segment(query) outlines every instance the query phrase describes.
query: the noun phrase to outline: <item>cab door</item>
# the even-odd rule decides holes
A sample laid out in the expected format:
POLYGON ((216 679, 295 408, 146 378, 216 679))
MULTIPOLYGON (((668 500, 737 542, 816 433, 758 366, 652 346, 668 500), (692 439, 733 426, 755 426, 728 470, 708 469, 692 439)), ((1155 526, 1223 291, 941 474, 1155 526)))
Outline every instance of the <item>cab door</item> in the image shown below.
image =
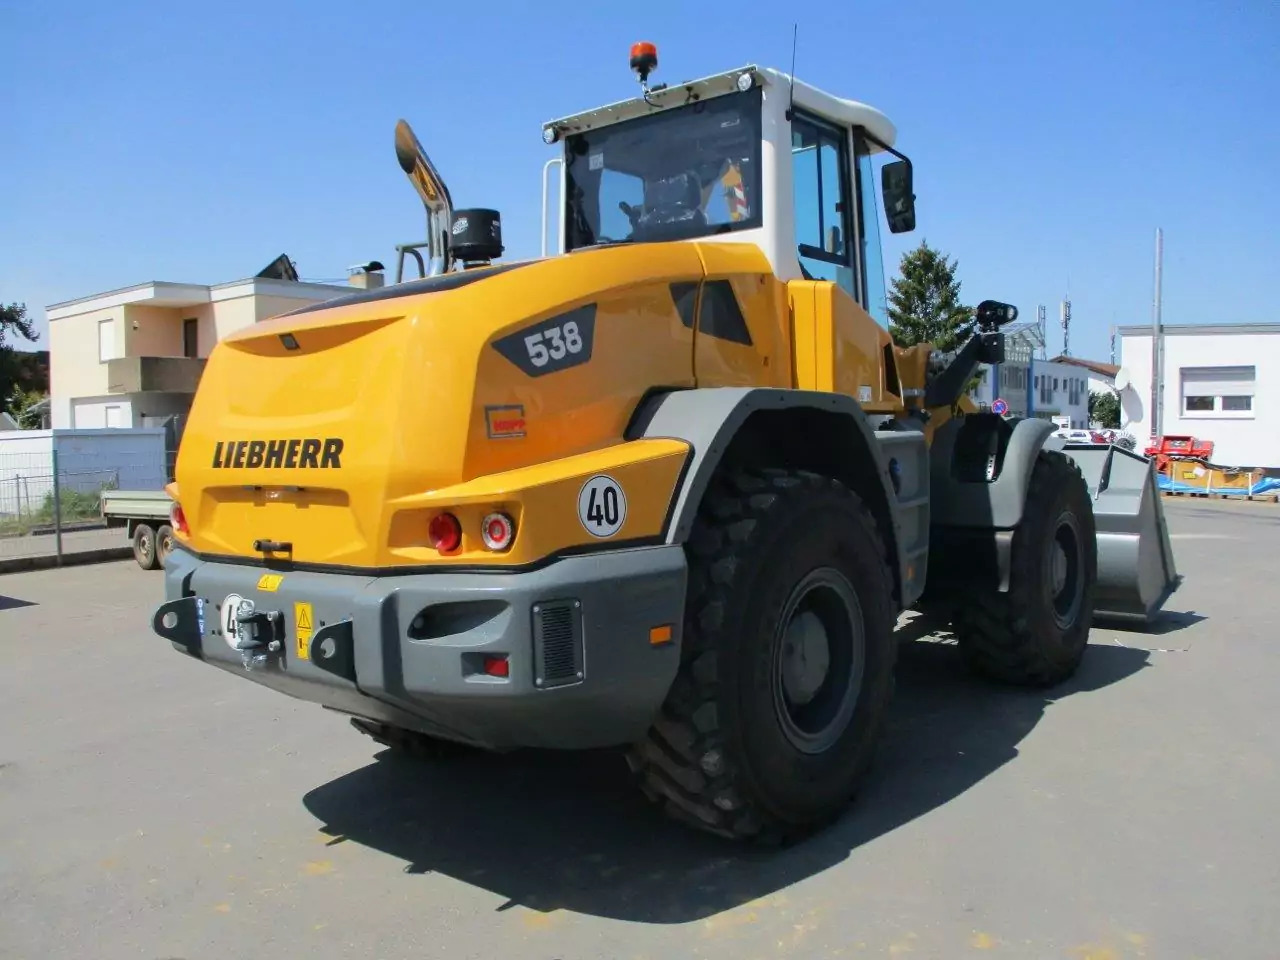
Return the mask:
POLYGON ((833 282, 856 300, 860 300, 853 243, 854 217, 849 134, 848 130, 798 110, 792 122, 792 163, 797 254, 806 279, 833 282))

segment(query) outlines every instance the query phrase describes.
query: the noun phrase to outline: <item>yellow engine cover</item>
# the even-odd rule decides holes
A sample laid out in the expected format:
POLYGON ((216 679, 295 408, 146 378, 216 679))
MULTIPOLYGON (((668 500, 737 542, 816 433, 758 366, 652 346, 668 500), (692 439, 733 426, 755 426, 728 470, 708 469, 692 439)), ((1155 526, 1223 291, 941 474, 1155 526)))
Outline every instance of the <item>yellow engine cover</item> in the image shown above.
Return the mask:
POLYGON ((175 487, 192 531, 184 542, 200 553, 254 557, 254 540, 288 542, 293 562, 381 568, 415 562, 520 564, 594 540, 576 520, 576 498, 584 480, 606 471, 626 486, 627 520, 611 542, 642 540, 660 534, 687 448, 676 441, 623 442, 624 429, 648 389, 693 387, 693 330, 683 322, 670 292, 672 282, 703 279, 702 259, 691 243, 608 248, 548 260, 481 269, 359 294, 261 323, 227 338, 211 352, 179 450, 175 487), (463 549, 444 558, 428 547, 427 523, 441 509, 455 511, 464 524, 463 549), (505 554, 485 551, 478 523, 485 513, 501 508, 517 519, 516 542, 505 554), (543 505, 536 521, 527 506, 534 499, 543 505))

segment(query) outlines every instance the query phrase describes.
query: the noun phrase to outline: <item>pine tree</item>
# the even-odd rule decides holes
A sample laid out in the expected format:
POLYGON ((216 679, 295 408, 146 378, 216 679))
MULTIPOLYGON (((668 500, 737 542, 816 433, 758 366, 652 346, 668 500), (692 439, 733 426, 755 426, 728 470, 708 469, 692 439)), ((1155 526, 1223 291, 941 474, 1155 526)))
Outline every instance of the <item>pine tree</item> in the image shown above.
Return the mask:
POLYGON ((6 305, 0 302, 0 411, 5 409, 11 393, 18 379, 18 368, 13 348, 6 342, 12 334, 31 342, 37 338, 32 320, 28 318, 25 304, 13 303, 6 305))
POLYGON ((931 343, 939 351, 945 353, 958 349, 972 335, 974 324, 972 308, 963 304, 960 299, 960 283, 955 277, 956 263, 922 240, 920 246, 904 254, 900 266, 900 276, 895 279, 887 301, 891 335, 896 344, 905 347, 924 342, 931 343))

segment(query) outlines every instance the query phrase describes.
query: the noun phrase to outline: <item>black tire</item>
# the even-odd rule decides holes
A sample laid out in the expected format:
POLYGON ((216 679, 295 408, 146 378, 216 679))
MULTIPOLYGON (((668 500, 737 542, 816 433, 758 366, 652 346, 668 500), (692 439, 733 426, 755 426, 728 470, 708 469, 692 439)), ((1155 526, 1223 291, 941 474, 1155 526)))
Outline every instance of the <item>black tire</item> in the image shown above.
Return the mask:
POLYGON ((132 537, 132 544, 133 554, 138 565, 145 570, 155 570, 160 564, 158 558, 156 532, 149 524, 139 523, 135 525, 132 537))
POLYGON ((1012 538, 1009 592, 1001 594, 994 584, 984 584, 966 595, 954 610, 953 625, 964 659, 975 672, 999 681, 1028 686, 1048 686, 1069 678, 1077 669, 1085 652, 1094 609, 1097 574, 1095 523, 1087 484, 1074 462, 1058 451, 1042 451, 1033 469, 1021 521, 1012 538))
POLYGON ((163 524, 156 530, 156 554, 158 567, 163 567, 168 557, 172 552, 174 547, 174 532, 170 524, 163 524))
POLYGON ((443 760, 475 753, 477 749, 467 745, 434 737, 418 732, 370 720, 352 717, 349 722, 357 730, 397 754, 423 760, 443 760))
POLYGON ((687 547, 690 566, 680 670, 647 739, 631 748, 627 758, 645 793, 676 819, 724 836, 774 842, 793 840, 837 817, 847 806, 868 770, 892 693, 895 656, 893 581, 875 520, 857 495, 835 480, 801 471, 745 471, 718 478, 704 499, 687 547), (809 666, 794 652, 800 647, 820 661, 825 648, 826 669, 805 676, 809 666))

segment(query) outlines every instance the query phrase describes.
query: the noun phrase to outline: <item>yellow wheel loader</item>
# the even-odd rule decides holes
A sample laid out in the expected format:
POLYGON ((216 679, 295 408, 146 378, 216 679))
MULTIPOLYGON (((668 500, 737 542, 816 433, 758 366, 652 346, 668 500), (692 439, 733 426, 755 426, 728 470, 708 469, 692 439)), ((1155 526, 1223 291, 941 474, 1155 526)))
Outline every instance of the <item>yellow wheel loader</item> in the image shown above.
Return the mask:
POLYGON ((772 840, 797 836, 841 813, 867 771, 893 689, 896 618, 921 604, 949 617, 967 663, 1002 682, 1052 685, 1077 670, 1095 613, 1150 619, 1178 582, 1149 462, 1114 447, 1063 448, 1051 423, 978 413, 964 394, 977 364, 1000 362, 1010 305, 983 302, 973 339, 952 358, 895 346, 885 328, 879 229, 914 229, 913 172, 885 115, 772 70, 750 66, 667 88, 647 84, 657 53, 643 44, 632 51, 642 96, 546 124, 542 136, 560 152, 559 251, 531 261, 501 262, 501 221, 490 209, 454 210, 450 192, 406 125, 397 128, 396 155, 427 208, 426 276, 306 307, 229 336, 213 350, 193 404, 170 489, 176 544, 165 565, 166 601, 154 613, 153 630, 191 657, 349 716, 357 728, 389 746, 422 751, 623 748, 642 789, 677 819, 726 836, 772 840))

